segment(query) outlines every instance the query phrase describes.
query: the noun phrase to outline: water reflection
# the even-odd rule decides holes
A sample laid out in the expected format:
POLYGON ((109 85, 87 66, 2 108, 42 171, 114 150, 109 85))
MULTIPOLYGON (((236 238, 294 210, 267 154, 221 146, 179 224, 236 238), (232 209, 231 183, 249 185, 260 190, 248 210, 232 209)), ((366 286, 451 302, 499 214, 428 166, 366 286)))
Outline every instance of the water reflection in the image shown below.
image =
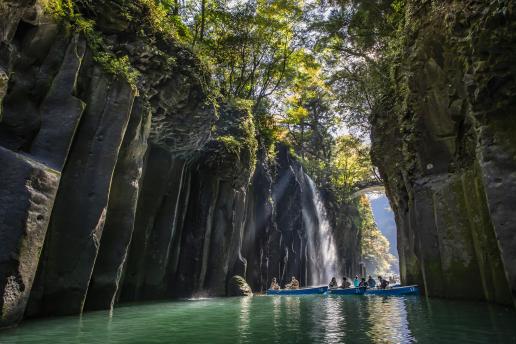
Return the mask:
POLYGON ((282 328, 282 331, 288 341, 291 342, 298 341, 302 338, 300 325, 301 321, 301 317, 302 313, 300 307, 301 302, 302 298, 293 296, 294 297, 282 297, 282 299, 285 311, 284 316, 285 321, 282 328))
POLYGON ((290 297, 288 296, 281 299, 284 300, 284 301, 286 313, 286 316, 288 320, 288 327, 293 326, 294 328, 293 329, 298 326, 300 318, 300 305, 301 301, 300 297, 296 297, 294 296, 290 297))
POLYGON ((277 341, 281 333, 281 302, 282 298, 280 297, 272 297, 272 326, 273 330, 274 340, 277 341))
POLYGON ((455 302, 440 300, 426 300, 422 298, 391 298, 350 296, 262 297, 218 299, 136 305, 117 308, 111 317, 108 312, 87 313, 82 317, 67 317, 26 322, 17 329, 0 332, 0 344, 34 343, 41 344, 117 343, 130 344, 153 343, 159 344, 180 343, 282 343, 345 343, 349 344, 390 343, 516 343, 516 311, 506 308, 478 303, 455 302))
POLYGON ((312 332, 311 341, 319 343, 412 343, 414 339, 408 325, 407 312, 404 299, 398 298, 359 297, 353 296, 349 297, 330 296, 321 299, 319 303, 315 304, 311 311, 312 323, 317 324, 312 332))
POLYGON ((375 343, 409 343, 415 341, 408 326, 407 312, 404 298, 385 298, 373 296, 368 298, 366 305, 368 316, 369 329, 367 332, 368 337, 375 343))
POLYGON ((342 302, 342 298, 325 298, 324 306, 325 315, 323 324, 324 326, 324 342, 329 343, 342 343, 346 334, 346 319, 344 306, 342 302))
POLYGON ((240 312, 239 317, 240 323, 238 328, 238 332, 240 336, 240 342, 244 342, 249 336, 250 332, 250 325, 251 317, 250 310, 252 299, 251 297, 241 297, 240 300, 240 312))

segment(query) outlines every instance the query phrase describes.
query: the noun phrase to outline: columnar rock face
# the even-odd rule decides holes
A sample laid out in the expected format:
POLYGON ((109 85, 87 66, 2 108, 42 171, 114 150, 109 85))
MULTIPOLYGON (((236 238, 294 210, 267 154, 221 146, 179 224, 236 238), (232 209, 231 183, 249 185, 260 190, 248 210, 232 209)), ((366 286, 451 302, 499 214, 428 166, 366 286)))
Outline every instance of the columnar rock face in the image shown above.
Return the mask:
POLYGON ((115 301, 114 297, 119 285, 123 267, 134 227, 134 220, 137 202, 140 191, 139 185, 142 174, 144 158, 147 147, 147 139, 150 127, 150 112, 140 99, 137 99, 133 107, 114 172, 107 210, 107 215, 99 250, 89 285, 87 309, 103 309, 107 306, 112 307, 115 301))
POLYGON ((28 157, 0 147, 0 162, 4 168, 0 169, 0 237, 1 241, 0 252, 0 327, 8 326, 20 320, 23 315, 28 299, 38 263, 38 259, 44 242, 51 210, 58 187, 60 173, 28 157))
POLYGON ((508 304, 516 300, 516 223, 514 219, 516 160, 515 122, 513 115, 516 109, 513 100, 516 89, 516 70, 513 61, 516 57, 516 8, 514 2, 486 1, 417 2, 408 1, 400 65, 395 72, 394 92, 373 116, 372 155, 382 174, 398 226, 398 246, 402 279, 406 283, 420 283, 429 295, 457 298, 482 299, 508 304))
MULTIPOLYGON (((227 295, 235 293, 233 276, 245 278, 253 290, 265 290, 274 276, 283 284, 294 274, 304 284, 309 284, 308 239, 303 212, 315 218, 314 209, 307 209, 307 178, 300 164, 280 145, 276 158, 269 158, 258 145, 253 119, 247 103, 236 100, 219 103, 217 115, 206 89, 209 76, 191 52, 171 39, 141 24, 138 35, 132 34, 135 29, 117 9, 118 1, 77 2, 77 8, 95 20, 97 31, 116 53, 127 58, 138 73, 134 79, 101 63, 87 37, 45 13, 39 1, 2 1, 0 9, 0 164, 5 167, 0 170, 0 327, 14 325, 24 317, 50 316, 80 313, 84 310, 109 309, 118 302, 198 295, 227 295)), ((350 237, 357 237, 356 228, 346 225, 336 226, 350 237)), ((358 252, 356 240, 342 246, 343 251, 358 252)), ((138 11, 140 2, 129 2, 127 10, 138 11)), ((349 271, 356 269, 357 259, 349 264, 349 271)))
POLYGON ((134 98, 134 94, 127 82, 115 80, 111 82, 103 77, 98 70, 93 71, 91 96, 73 146, 60 183, 60 190, 57 195, 38 273, 35 288, 41 295, 40 299, 33 294, 32 303, 42 314, 74 314, 82 311, 86 293, 97 255, 105 222, 112 178, 120 147, 126 129, 134 98))

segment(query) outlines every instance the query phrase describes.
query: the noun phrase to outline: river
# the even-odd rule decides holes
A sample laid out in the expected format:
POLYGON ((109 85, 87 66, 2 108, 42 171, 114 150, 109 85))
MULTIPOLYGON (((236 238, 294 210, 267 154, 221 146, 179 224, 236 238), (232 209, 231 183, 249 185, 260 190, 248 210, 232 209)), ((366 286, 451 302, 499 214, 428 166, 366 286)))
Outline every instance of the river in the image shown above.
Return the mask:
POLYGON ((18 343, 65 343, 69 344, 80 343, 251 343, 462 343, 516 343, 516 312, 503 307, 481 303, 437 300, 428 300, 422 297, 386 298, 371 296, 360 297, 356 296, 339 297, 333 296, 279 297, 257 296, 246 298, 222 298, 127 305, 116 308, 113 312, 92 312, 79 317, 75 316, 27 321, 17 328, 0 332, 0 344, 18 343))

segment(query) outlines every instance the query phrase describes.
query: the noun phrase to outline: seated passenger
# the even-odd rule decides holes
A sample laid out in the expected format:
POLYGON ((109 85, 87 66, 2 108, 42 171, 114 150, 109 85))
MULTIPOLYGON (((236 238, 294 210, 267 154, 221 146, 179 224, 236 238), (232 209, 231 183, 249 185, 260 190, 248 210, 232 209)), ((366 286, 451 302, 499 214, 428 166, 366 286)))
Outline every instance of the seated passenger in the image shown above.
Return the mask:
POLYGON ((358 276, 359 275, 356 275, 353 282, 355 288, 359 287, 360 282, 358 276))
POLYGON ((389 284, 389 282, 381 277, 382 276, 378 276, 378 279, 380 282, 379 288, 384 289, 386 289, 389 284))
POLYGON ((375 288, 376 286, 376 281, 371 277, 373 276, 369 275, 367 282, 369 288, 375 288))
POLYGON ((337 288, 338 288, 338 284, 335 277, 332 277, 331 282, 330 280, 329 287, 330 289, 337 288))
POLYGON ((276 278, 274 277, 272 280, 272 281, 270 289, 273 290, 280 290, 280 286, 277 282, 276 278))
POLYGON ((285 288, 288 289, 299 289, 299 283, 295 276, 292 276, 292 278, 291 282, 285 285, 285 288))
POLYGON ((365 289, 369 286, 368 285, 365 278, 361 278, 361 280, 358 287, 362 289, 362 288, 365 289))
POLYGON ((347 288, 350 288, 351 284, 346 278, 347 277, 343 277, 342 285, 339 287, 345 289, 347 288))

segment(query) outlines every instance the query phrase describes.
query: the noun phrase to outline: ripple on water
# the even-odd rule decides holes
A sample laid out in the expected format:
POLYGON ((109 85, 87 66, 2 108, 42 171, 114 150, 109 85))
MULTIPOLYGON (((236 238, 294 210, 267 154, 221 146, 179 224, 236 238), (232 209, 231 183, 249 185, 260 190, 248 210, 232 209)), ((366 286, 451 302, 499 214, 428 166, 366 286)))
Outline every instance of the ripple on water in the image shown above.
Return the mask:
POLYGON ((276 297, 259 296, 248 298, 224 298, 189 300, 170 302, 129 305, 116 308, 112 314, 108 312, 92 312, 79 317, 67 317, 28 321, 18 328, 0 332, 0 344, 34 343, 43 344, 65 343, 69 344, 84 343, 310 343, 516 343, 516 312, 502 307, 478 303, 455 302, 440 300, 428 301, 419 297, 394 298, 347 296, 314 296, 296 297, 292 296, 276 297))

